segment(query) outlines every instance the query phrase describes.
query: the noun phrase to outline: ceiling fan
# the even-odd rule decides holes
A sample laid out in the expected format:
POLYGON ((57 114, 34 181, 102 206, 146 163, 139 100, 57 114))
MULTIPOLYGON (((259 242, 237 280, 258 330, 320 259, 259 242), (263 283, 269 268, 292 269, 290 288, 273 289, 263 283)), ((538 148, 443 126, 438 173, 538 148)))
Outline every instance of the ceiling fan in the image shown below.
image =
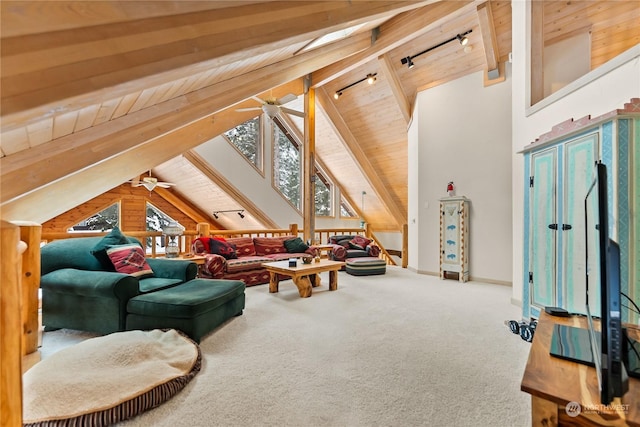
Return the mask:
POLYGON ((246 111, 261 110, 272 119, 280 112, 298 116, 300 117, 304 117, 305 113, 282 106, 298 98, 293 94, 289 94, 279 98, 275 98, 271 97, 262 99, 253 95, 251 98, 260 103, 260 107, 239 108, 235 111, 246 111))
POLYGON ((133 180, 129 181, 133 187, 137 187, 141 186, 145 187, 149 191, 153 191, 157 187, 164 188, 168 188, 175 185, 174 183, 158 181, 157 178, 151 176, 151 172, 149 170, 149 176, 144 177, 140 180, 133 180))

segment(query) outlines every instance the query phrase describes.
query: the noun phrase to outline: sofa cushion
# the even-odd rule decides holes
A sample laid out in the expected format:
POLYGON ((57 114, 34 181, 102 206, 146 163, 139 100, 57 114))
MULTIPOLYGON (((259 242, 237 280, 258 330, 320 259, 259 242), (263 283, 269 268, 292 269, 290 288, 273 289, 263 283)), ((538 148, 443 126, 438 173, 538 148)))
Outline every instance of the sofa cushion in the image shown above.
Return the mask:
POLYGON ((235 298, 244 295, 245 286, 243 282, 232 280, 220 280, 196 279, 176 287, 135 297, 129 300, 127 307, 127 312, 147 316, 181 318, 192 318, 212 310, 235 298))
POLYGON ((309 254, 307 253, 275 253, 277 254, 265 255, 265 257, 269 259, 269 262, 287 260, 291 258, 299 258, 305 256, 309 256, 309 254))
POLYGON ((140 293, 147 293, 169 288, 175 286, 179 284, 184 283, 182 280, 173 278, 148 277, 139 280, 139 289, 140 293))
POLYGON ((226 259, 233 259, 237 258, 236 250, 235 245, 230 244, 223 238, 211 238, 209 242, 210 254, 217 254, 222 256, 226 259))
POLYGON ((258 269, 262 269, 262 263, 274 261, 268 257, 260 256, 249 256, 245 257, 241 257, 236 259, 227 260, 226 265, 226 273, 232 273, 251 270, 258 269))
POLYGON ((256 251, 256 255, 260 256, 265 255, 269 255, 277 253, 287 253, 287 249, 284 245, 284 241, 292 239, 297 236, 279 236, 277 237, 257 237, 253 238, 256 251))
POLYGON ((131 243, 132 244, 118 245, 107 245, 106 252, 116 271, 121 273, 128 274, 135 277, 141 277, 153 275, 153 271, 145 259, 145 255, 141 247, 137 244, 131 243))
POLYGON ((309 247, 300 237, 296 237, 296 238, 284 240, 283 243, 288 253, 303 253, 309 249, 309 247))
POLYGON ((227 242, 233 245, 235 245, 236 249, 236 254, 238 257, 251 256, 256 256, 256 247, 255 249, 253 238, 249 237, 238 237, 236 238, 226 238, 227 242))
POLYGON ((107 254, 107 246, 114 245, 121 245, 131 243, 116 225, 110 232, 97 242, 97 244, 91 249, 91 253, 95 256, 106 271, 116 271, 112 262, 107 254))

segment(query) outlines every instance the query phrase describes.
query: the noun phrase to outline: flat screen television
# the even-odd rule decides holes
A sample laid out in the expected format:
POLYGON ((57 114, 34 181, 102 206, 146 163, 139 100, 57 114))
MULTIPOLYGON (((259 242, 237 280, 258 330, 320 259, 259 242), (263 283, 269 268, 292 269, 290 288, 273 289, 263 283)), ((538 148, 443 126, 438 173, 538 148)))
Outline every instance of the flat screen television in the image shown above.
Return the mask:
POLYGON ((586 247, 586 278, 586 306, 589 328, 583 329, 556 324, 553 332, 550 353, 555 356, 595 366, 600 390, 601 404, 610 404, 615 397, 622 397, 628 390, 628 378, 624 363, 626 346, 622 326, 621 309, 620 260, 619 245, 609 236, 609 221, 607 171, 606 165, 599 162, 595 166, 594 177, 589 187, 584 201, 585 221, 584 239, 586 247), (600 332, 595 329, 592 315, 600 318, 600 332))

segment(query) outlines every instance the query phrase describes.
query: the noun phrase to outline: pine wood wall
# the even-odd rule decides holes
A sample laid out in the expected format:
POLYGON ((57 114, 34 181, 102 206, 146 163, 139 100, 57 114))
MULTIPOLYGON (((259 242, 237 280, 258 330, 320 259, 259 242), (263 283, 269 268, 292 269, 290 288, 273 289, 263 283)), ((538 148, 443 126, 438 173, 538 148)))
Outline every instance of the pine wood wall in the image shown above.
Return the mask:
POLYGON ((197 222, 211 222, 205 213, 194 207, 187 202, 181 199, 180 206, 174 205, 161 196, 159 192, 154 191, 150 192, 143 187, 133 187, 129 184, 123 184, 74 208, 42 224, 42 232, 66 232, 70 227, 120 201, 120 229, 127 231, 146 231, 146 202, 150 203, 172 218, 176 220, 188 230, 195 230, 197 222), (188 216, 185 211, 190 213, 188 216))

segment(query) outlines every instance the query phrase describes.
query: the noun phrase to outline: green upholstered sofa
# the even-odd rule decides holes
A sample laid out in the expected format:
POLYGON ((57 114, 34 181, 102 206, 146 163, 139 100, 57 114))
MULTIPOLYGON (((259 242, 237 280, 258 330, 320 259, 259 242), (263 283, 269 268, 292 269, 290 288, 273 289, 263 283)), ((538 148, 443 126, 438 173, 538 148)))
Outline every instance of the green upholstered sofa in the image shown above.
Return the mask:
MULTIPOLYGON (((169 288, 193 280, 197 274, 197 266, 194 262, 159 258, 147 258, 146 261, 153 271, 152 277, 137 278, 131 275, 108 270, 105 266, 92 252, 103 237, 86 237, 56 240, 44 245, 41 249, 42 322, 47 330, 64 328, 106 333, 126 330, 127 305, 130 299, 139 295, 169 288)), ((141 244, 136 238, 126 237, 129 243, 141 244)))

